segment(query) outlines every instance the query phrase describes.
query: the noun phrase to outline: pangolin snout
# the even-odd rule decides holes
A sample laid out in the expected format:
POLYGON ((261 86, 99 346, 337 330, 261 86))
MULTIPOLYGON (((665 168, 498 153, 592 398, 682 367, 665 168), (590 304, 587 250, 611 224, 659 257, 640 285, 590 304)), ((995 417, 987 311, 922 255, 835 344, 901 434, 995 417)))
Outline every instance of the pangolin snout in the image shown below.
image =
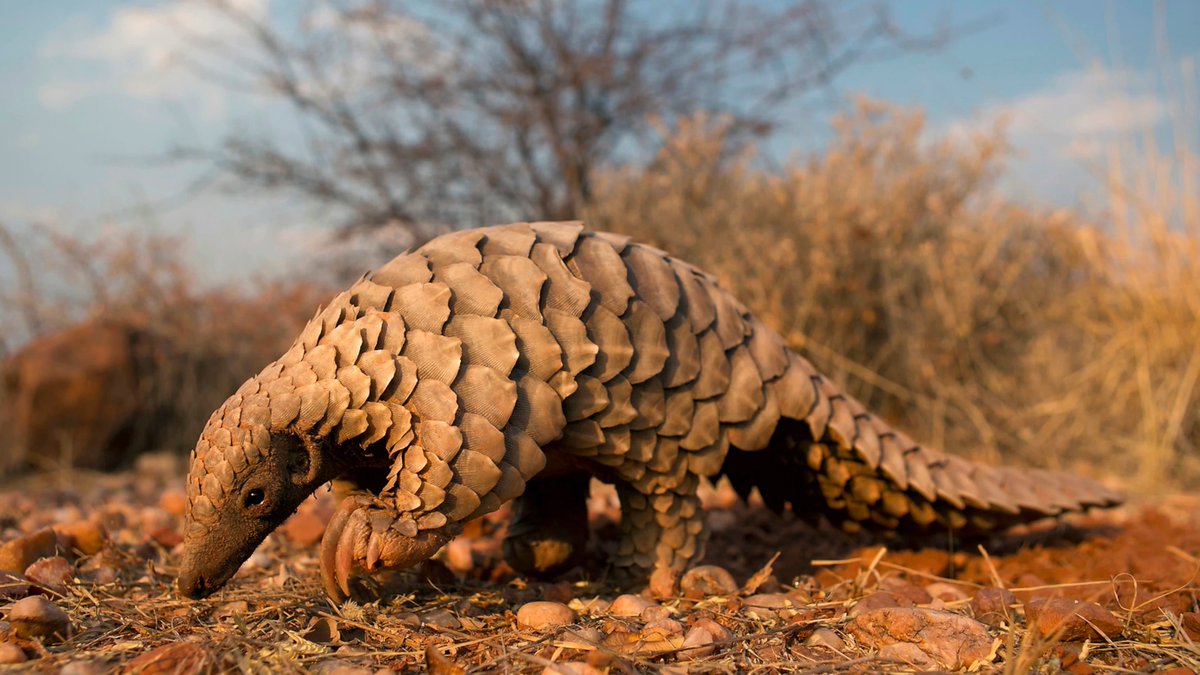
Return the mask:
POLYGON ((177 582, 178 590, 181 595, 190 599, 201 599, 210 595, 216 590, 216 586, 209 583, 204 575, 195 570, 185 570, 179 576, 177 582))

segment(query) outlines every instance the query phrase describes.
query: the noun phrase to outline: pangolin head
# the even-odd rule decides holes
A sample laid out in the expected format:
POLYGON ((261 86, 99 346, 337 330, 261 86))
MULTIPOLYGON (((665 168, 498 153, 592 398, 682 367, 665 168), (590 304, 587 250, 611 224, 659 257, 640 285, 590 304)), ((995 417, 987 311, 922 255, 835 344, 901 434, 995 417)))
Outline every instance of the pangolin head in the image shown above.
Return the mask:
POLYGON ((270 409, 260 397, 244 398, 240 393, 231 397, 209 419, 194 450, 188 477, 183 559, 177 585, 182 596, 202 598, 222 587, 267 536, 291 515, 305 498, 339 472, 328 453, 322 450, 321 440, 286 429, 270 430, 270 409))

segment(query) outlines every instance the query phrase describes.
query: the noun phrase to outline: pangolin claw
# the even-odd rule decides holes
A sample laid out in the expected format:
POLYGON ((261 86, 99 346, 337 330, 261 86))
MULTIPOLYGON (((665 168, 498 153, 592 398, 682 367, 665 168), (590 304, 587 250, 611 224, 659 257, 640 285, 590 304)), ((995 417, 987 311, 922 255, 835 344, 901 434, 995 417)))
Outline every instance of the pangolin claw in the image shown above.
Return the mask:
POLYGON ((350 596, 350 581, 357 569, 372 572, 385 568, 399 568, 408 566, 432 556, 452 536, 449 531, 416 531, 410 514, 399 514, 367 495, 354 495, 343 500, 325 532, 321 546, 322 579, 326 592, 336 602, 342 602, 350 596))

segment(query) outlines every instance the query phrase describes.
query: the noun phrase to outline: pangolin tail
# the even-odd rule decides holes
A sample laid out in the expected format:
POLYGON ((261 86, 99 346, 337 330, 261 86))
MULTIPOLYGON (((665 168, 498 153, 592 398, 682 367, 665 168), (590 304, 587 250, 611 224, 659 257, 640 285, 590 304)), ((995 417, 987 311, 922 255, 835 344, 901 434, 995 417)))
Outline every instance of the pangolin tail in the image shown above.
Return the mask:
POLYGON ((854 399, 840 392, 813 370, 815 405, 805 419, 781 418, 767 448, 752 452, 731 448, 721 470, 744 498, 756 486, 766 504, 778 512, 788 503, 797 515, 810 518, 821 515, 851 532, 865 529, 904 532, 950 529, 965 535, 988 532, 1060 514, 1118 505, 1123 496, 1092 480, 1060 472, 980 464, 923 447, 864 410, 854 399))

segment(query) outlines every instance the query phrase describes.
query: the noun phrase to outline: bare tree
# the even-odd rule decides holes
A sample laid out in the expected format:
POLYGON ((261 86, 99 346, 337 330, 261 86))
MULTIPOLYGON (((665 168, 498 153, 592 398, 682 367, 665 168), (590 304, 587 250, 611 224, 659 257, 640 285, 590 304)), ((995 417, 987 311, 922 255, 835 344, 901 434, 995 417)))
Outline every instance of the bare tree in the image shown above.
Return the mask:
MULTIPOLYGON (((931 46, 941 41, 945 32, 915 40, 896 29, 883 5, 815 0, 428 0, 315 0, 295 26, 241 12, 233 0, 206 0, 233 19, 249 35, 250 51, 225 58, 223 72, 286 103, 296 114, 299 132, 280 135, 234 133, 218 147, 189 154, 217 164, 238 188, 289 193, 339 210, 344 231, 401 223, 420 236, 433 227, 473 225, 514 218, 570 218, 581 213, 591 199, 596 168, 649 155, 650 124, 702 111, 726 116, 737 133, 763 135, 776 130, 784 105, 825 84, 855 61, 900 49, 931 46)), ((225 53, 222 45, 208 45, 199 56, 225 53)))

